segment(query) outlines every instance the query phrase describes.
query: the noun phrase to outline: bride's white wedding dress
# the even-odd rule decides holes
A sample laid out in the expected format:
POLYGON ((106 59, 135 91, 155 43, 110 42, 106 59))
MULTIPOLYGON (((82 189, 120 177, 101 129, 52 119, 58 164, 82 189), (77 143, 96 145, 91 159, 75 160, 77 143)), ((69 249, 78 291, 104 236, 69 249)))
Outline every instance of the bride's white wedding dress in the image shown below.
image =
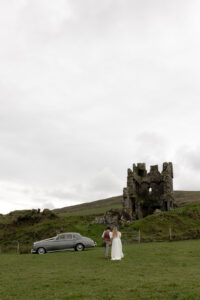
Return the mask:
POLYGON ((121 234, 122 233, 118 232, 118 236, 112 239, 111 257, 111 260, 122 260, 120 259, 124 257, 122 250, 121 235, 121 234))

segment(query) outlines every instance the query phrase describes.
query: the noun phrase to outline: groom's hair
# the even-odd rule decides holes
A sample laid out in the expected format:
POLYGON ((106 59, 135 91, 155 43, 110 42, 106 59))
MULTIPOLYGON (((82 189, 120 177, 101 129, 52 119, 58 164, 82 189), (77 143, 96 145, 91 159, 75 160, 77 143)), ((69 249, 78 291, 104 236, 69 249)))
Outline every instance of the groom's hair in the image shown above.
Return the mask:
POLYGON ((106 229, 109 230, 112 228, 109 226, 107 226, 106 229))

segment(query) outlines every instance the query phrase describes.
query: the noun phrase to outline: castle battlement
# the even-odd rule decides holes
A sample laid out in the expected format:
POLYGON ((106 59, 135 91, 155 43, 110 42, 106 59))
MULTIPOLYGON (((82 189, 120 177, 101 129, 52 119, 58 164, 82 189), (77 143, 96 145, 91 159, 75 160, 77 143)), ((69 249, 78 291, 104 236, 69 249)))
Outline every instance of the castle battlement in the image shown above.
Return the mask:
POLYGON ((130 213, 132 217, 138 219, 146 216, 153 213, 157 209, 164 211, 171 210, 174 208, 173 185, 173 166, 171 162, 164 162, 163 165, 162 171, 160 172, 157 165, 150 166, 150 170, 151 171, 147 172, 145 163, 141 163, 133 164, 133 169, 128 169, 127 174, 127 187, 123 191, 123 209, 130 213))

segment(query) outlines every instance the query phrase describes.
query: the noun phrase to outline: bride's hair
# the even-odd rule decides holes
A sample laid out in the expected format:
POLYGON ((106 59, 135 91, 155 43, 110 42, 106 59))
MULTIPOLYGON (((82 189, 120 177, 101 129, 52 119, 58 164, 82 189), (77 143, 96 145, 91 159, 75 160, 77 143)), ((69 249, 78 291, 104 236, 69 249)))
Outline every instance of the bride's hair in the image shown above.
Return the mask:
POLYGON ((118 231, 117 227, 114 227, 113 230, 112 238, 114 238, 118 236, 118 231))

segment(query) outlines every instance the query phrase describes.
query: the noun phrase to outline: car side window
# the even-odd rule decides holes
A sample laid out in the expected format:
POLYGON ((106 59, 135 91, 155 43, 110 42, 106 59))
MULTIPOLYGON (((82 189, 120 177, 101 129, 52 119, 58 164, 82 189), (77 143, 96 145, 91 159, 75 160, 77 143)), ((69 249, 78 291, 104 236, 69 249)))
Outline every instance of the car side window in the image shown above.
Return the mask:
POLYGON ((66 234, 65 237, 65 239, 70 240, 72 239, 72 234, 66 234))
POLYGON ((74 234, 73 237, 75 239, 80 239, 82 237, 78 234, 74 234))
POLYGON ((65 239, 65 235, 64 234, 60 234, 62 235, 59 235, 58 239, 61 240, 65 239))

